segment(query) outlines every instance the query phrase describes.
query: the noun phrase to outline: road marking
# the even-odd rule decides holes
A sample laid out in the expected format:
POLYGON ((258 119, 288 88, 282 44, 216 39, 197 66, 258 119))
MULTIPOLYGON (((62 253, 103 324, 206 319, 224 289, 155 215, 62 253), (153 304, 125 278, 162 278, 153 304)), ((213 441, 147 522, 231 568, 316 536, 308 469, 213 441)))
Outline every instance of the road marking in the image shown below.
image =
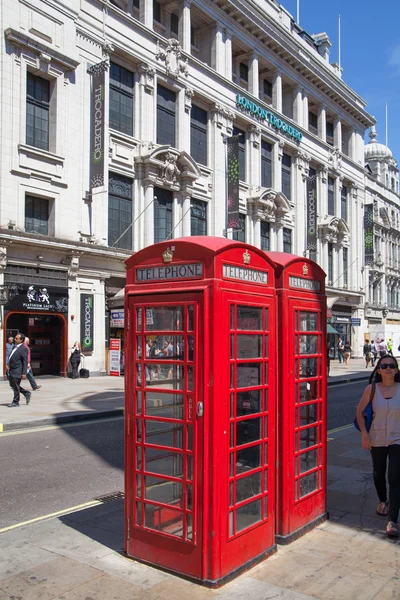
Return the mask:
POLYGON ((73 422, 74 423, 57 424, 45 426, 30 427, 22 429, 7 431, 2 431, 2 424, 0 424, 0 433, 2 432, 1 438, 15 435, 19 435, 28 433, 32 433, 40 431, 48 431, 60 429, 65 429, 78 426, 82 426, 94 424, 98 424, 104 422, 108 422, 123 419, 124 415, 112 417, 86 420, 73 422))
POLYGON ((68 508, 52 513, 19 523, 0 529, 0 534, 28 525, 48 519, 70 513, 79 511, 80 510, 92 507, 102 504, 102 502, 96 500, 88 502, 68 508))
POLYGON ((353 424, 349 424, 349 425, 342 426, 331 430, 328 430, 327 433, 329 435, 333 433, 339 432, 340 431, 345 430, 354 426, 353 424))

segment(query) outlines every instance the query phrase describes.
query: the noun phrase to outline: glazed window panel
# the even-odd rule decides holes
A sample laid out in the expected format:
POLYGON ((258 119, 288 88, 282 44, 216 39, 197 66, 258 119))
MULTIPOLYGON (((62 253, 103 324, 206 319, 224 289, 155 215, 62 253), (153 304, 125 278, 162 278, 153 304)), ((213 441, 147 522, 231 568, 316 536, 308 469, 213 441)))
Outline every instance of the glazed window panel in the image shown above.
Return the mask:
POLYGON ((184 419, 184 394, 170 394, 156 391, 154 392, 145 392, 145 407, 146 415, 154 417, 170 418, 182 420, 184 419))
POLYGON ((183 502, 183 485, 184 484, 152 476, 145 476, 145 499, 166 504, 170 504, 180 508, 182 508, 183 502))
POLYGON ((261 335, 237 335, 236 342, 237 340, 237 358, 241 359, 250 358, 257 358, 262 357, 262 339, 263 339, 261 335))
POLYGON ((240 421, 236 423, 236 445, 239 446, 261 439, 261 418, 253 418, 240 421))
POLYGON ((183 455, 169 450, 164 450, 157 448, 153 448, 145 447, 144 453, 145 459, 145 471, 177 478, 182 478, 184 473, 183 466, 183 455))
POLYGON ((256 523, 261 521, 262 517, 262 505, 261 500, 257 500, 241 507, 236 510, 236 531, 239 532, 247 528, 256 523))
POLYGON ((242 392, 237 392, 236 397, 236 416, 239 417, 245 416, 256 413, 260 413, 263 409, 262 404, 262 390, 249 390, 242 392))
POLYGON ((307 312, 305 311, 300 311, 299 316, 299 325, 298 329, 301 331, 318 331, 318 313, 307 312))
POLYGON ((164 421, 146 420, 146 443, 154 445, 165 446, 183 449, 183 439, 184 425, 171 422, 164 421))
POLYGON ((262 381, 261 379, 262 373, 262 365, 258 363, 245 363, 243 364, 239 363, 236 367, 237 371, 236 382, 236 387, 241 388, 257 386, 261 385, 262 381))
POLYGON ((262 319, 263 309, 261 308, 246 306, 237 306, 237 329, 249 331, 254 330, 262 330, 262 319))

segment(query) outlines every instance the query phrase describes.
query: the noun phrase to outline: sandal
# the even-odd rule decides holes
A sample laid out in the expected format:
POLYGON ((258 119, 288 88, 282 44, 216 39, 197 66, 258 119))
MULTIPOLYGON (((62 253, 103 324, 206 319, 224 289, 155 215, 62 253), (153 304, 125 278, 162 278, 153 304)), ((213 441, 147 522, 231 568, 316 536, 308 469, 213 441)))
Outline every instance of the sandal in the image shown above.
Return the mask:
POLYGON ((387 525, 386 531, 387 537, 392 538, 397 538, 398 536, 398 534, 397 523, 395 523, 391 521, 389 521, 387 525))
POLYGON ((377 514, 381 516, 387 516, 388 512, 388 506, 386 502, 379 502, 377 506, 376 513, 377 514))

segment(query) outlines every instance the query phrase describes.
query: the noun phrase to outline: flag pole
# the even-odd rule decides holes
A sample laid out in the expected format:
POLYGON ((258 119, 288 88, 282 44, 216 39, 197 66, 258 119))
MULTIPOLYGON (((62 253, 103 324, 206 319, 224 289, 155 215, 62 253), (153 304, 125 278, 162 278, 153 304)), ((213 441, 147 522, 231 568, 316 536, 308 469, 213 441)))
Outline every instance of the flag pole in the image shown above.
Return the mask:
POLYGON ((300 0, 297 0, 297 8, 296 21, 299 26, 300 23, 300 0))
POLYGON ((339 13, 338 18, 338 60, 339 70, 341 67, 341 18, 339 13))
POLYGON ((388 148, 388 104, 386 101, 386 145, 388 148))

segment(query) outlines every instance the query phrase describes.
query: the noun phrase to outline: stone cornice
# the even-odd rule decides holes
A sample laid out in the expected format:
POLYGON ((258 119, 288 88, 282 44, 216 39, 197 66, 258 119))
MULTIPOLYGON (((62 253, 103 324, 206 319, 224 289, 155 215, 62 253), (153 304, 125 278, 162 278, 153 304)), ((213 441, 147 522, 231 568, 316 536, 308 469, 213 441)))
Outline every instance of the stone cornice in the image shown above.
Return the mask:
POLYGON ((51 57, 54 61, 62 66, 67 71, 71 71, 76 69, 80 63, 77 61, 55 50, 50 46, 38 40, 33 37, 9 27, 5 32, 6 39, 13 44, 26 48, 38 54, 45 54, 51 57))

